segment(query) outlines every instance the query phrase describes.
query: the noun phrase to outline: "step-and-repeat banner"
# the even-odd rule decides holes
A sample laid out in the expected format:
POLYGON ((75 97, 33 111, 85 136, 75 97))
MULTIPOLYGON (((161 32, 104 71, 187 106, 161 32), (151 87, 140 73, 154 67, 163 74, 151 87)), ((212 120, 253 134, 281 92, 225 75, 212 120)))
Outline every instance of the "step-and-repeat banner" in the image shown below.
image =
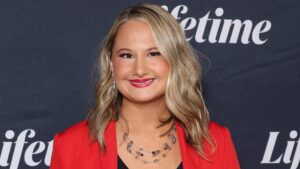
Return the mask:
MULTIPOLYGON (((295 169, 300 168, 300 57, 300 1, 294 0, 279 1, 253 0, 240 1, 236 0, 217 0, 169 1, 153 0, 148 2, 159 4, 171 13, 178 21, 187 35, 187 39, 199 53, 199 57, 204 69, 205 77, 203 81, 205 98, 213 120, 229 128, 236 147, 242 169, 295 169)), ((87 1, 69 0, 0 0, 0 168, 19 169, 28 169, 32 168, 45 169, 49 166, 52 151, 53 135, 58 132, 85 118, 86 113, 93 103, 94 88, 94 63, 99 52, 99 46, 109 27, 120 10, 129 5, 143 2, 138 0, 116 1, 109 1, 91 0, 87 1)))

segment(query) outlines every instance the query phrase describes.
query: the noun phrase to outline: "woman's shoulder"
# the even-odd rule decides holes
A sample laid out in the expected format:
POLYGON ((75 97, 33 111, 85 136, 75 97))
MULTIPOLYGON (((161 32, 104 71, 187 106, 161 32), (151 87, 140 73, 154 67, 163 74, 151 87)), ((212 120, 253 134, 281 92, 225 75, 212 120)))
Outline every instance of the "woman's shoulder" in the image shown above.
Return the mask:
POLYGON ((217 142, 221 142, 219 141, 223 142, 225 138, 226 139, 230 139, 231 138, 230 133, 227 127, 223 126, 220 124, 216 122, 212 121, 210 121, 209 125, 208 129, 209 128, 210 133, 215 140, 217 142))
POLYGON ((81 121, 71 126, 60 132, 54 136, 53 149, 51 161, 51 169, 62 168, 97 168, 99 157, 99 145, 96 139, 92 139, 89 133, 89 129, 87 121, 81 121))
POLYGON ((89 142, 93 140, 90 138, 88 125, 87 121, 83 120, 85 121, 81 121, 71 126, 56 134, 54 138, 54 141, 59 142, 62 144, 74 145, 77 144, 82 144, 82 142, 89 142))
POLYGON ((70 137, 72 138, 80 136, 87 134, 88 130, 88 125, 87 121, 83 120, 83 121, 78 122, 67 128, 57 134, 58 135, 61 137, 70 137))
POLYGON ((215 153, 217 158, 218 154, 220 155, 227 155, 233 158, 236 158, 235 150, 233 142, 231 136, 231 134, 227 127, 225 127, 217 123, 212 121, 209 125, 209 130, 212 137, 216 145, 215 144, 216 151, 215 153))
POLYGON ((222 161, 222 164, 223 168, 241 169, 240 168, 237 156, 233 142, 229 130, 225 127, 215 122, 210 122, 209 126, 209 130, 211 135, 213 139, 216 144, 214 155, 211 159, 213 162, 214 160, 217 165, 217 161, 222 161))
POLYGON ((226 130, 228 129, 224 126, 214 121, 210 121, 208 127, 210 131, 210 132, 214 132, 218 133, 221 132, 221 133, 225 131, 226 130))

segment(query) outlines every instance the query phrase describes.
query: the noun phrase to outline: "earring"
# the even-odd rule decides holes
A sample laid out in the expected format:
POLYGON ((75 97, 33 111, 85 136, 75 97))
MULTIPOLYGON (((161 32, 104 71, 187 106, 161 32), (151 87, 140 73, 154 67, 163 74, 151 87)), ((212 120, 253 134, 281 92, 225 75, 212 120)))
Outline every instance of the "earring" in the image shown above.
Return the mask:
POLYGON ((115 90, 116 90, 115 80, 112 85, 112 89, 115 90))
POLYGON ((112 74, 112 81, 113 79, 112 88, 114 90, 116 90, 115 80, 113 71, 112 74))

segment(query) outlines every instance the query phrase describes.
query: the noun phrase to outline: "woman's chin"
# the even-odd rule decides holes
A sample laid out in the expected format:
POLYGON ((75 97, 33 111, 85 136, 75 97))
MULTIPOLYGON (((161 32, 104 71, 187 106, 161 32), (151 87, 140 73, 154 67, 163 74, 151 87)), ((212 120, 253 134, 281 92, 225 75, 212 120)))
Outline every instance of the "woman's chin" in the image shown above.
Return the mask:
POLYGON ((152 96, 138 95, 140 96, 136 96, 129 98, 125 99, 128 100, 130 102, 142 104, 146 104, 153 103, 164 100, 164 96, 163 95, 161 96, 152 96))

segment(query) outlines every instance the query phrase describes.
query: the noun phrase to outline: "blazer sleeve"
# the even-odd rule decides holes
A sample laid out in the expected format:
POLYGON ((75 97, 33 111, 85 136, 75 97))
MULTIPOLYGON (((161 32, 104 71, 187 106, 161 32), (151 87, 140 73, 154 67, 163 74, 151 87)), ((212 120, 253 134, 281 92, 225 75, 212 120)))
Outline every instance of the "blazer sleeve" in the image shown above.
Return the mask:
POLYGON ((223 164, 223 168, 226 169, 240 169, 240 167, 238 159, 235 148, 233 142, 231 138, 231 135, 228 129, 226 128, 224 128, 224 145, 223 164))
POLYGON ((56 135, 54 136, 53 145, 53 149, 51 158, 50 169, 61 169, 62 167, 62 161, 61 163, 62 158, 60 157, 62 157, 60 149, 60 147, 58 139, 58 135, 56 135))

